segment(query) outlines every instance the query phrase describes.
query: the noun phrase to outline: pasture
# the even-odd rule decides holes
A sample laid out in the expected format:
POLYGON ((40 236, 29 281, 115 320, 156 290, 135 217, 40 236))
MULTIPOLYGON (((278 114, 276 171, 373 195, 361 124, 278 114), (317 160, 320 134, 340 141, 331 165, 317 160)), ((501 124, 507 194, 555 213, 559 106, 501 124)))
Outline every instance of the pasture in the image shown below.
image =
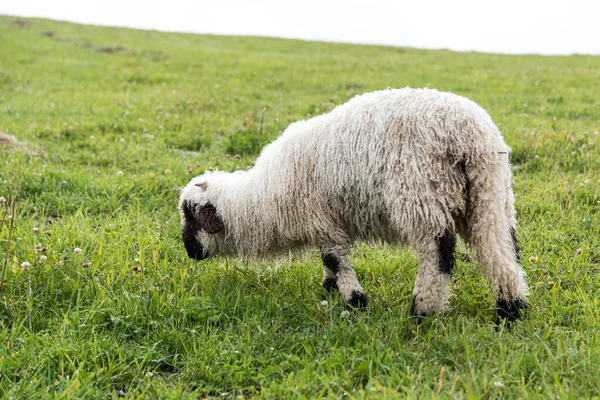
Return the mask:
POLYGON ((310 42, 252 37, 198 35, 91 26, 46 20, 0 16, 0 131, 19 140, 0 148, 0 264, 3 270, 0 297, 0 397, 9 398, 346 398, 587 398, 600 396, 600 100, 600 57, 575 55, 570 57, 518 56, 310 42), (522 260, 530 285, 529 311, 509 329, 494 325, 494 298, 469 249, 460 245, 448 311, 418 323, 408 317, 418 260, 410 250, 382 245, 357 244, 352 254, 355 270, 371 301, 367 311, 345 313, 342 301, 321 289, 322 266, 317 249, 274 261, 217 258, 200 262, 189 259, 182 244, 177 203, 181 186, 210 167, 228 171, 250 167, 263 145, 274 139, 291 122, 324 113, 359 93, 391 87, 432 87, 469 97, 488 110, 512 149, 513 177, 522 260))

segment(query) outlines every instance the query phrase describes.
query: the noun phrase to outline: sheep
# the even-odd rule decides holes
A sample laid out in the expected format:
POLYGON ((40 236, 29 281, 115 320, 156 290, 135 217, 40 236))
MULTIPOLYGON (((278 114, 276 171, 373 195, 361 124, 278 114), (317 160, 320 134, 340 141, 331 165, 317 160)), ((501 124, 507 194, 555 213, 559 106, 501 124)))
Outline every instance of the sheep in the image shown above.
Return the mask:
POLYGON ((368 301, 365 291, 358 281, 349 257, 352 244, 357 241, 408 245, 418 252, 419 266, 413 292, 411 315, 421 317, 442 311, 448 302, 451 275, 455 264, 455 250, 457 234, 476 251, 478 262, 495 290, 497 315, 509 321, 519 318, 526 307, 527 283, 519 260, 508 145, 487 112, 471 100, 454 94, 428 89, 384 89, 357 96, 326 114, 292 124, 274 141, 264 148, 251 169, 229 173, 220 171, 208 172, 192 179, 181 193, 179 204, 183 241, 189 257, 200 260, 213 255, 234 255, 248 257, 271 256, 319 246, 324 267, 323 285, 328 291, 337 290, 348 305, 363 308, 368 301))

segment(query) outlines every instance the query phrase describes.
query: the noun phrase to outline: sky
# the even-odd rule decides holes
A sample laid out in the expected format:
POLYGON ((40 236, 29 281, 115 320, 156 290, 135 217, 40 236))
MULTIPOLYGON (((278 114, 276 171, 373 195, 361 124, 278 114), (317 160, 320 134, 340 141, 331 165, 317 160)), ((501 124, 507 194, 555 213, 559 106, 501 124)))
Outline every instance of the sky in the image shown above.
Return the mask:
POLYGON ((558 54, 600 54, 600 0, 410 0, 305 0, 301 1, 275 0, 0 0, 0 14, 49 18, 90 24, 131 27, 167 31, 237 35, 270 36, 336 42, 376 44, 422 48, 442 48, 460 51, 475 51, 516 54, 529 53, 553 55, 558 54))

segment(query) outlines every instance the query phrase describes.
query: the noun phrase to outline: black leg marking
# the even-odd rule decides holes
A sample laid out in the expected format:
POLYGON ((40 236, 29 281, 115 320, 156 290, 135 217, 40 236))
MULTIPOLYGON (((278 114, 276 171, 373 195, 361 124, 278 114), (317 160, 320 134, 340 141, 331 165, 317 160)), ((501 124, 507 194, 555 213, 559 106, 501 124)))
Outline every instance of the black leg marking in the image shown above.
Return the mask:
POLYGON ((321 258, 325 267, 329 268, 336 275, 339 271, 340 261, 338 257, 333 254, 329 253, 322 253, 321 258))
POLYGON ((322 261, 325 267, 332 271, 336 276, 336 277, 329 277, 325 279, 322 284, 325 289, 330 293, 334 290, 338 290, 337 282, 337 274, 340 268, 340 261, 338 257, 333 254, 329 253, 322 253, 321 256, 322 261))
POLYGON ((351 298, 348 303, 351 306, 355 308, 362 309, 366 308, 366 307, 368 303, 368 299, 365 293, 360 292, 356 291, 352 291, 351 298))
MULTIPOLYGON (((336 276, 336 278, 327 277, 323 282, 323 287, 330 292, 334 289, 338 289, 337 282, 337 275, 340 270, 340 261, 339 257, 334 254, 330 253, 322 253, 321 256, 324 266, 334 273, 336 276)), ((346 304, 355 308, 364 309, 368 303, 368 299, 365 293, 353 291, 349 300, 346 304)))
POLYGON ((327 292, 331 293, 336 290, 338 290, 337 281, 337 279, 335 278, 331 278, 327 277, 322 283, 322 284, 324 288, 327 292))
POLYGON ((521 317, 520 309, 527 309, 528 307, 526 303, 523 299, 517 299, 515 300, 497 300, 496 305, 498 318, 496 323, 499 323, 501 317, 509 322, 513 322, 521 317))
POLYGON ((516 231, 514 227, 510 227, 510 232, 513 244, 515 255, 518 263, 519 262, 520 264, 520 248, 516 234, 516 231))
POLYGON ((451 274, 454 268, 455 264, 455 255, 456 237, 454 233, 449 230, 446 230, 443 235, 437 238, 438 252, 438 262, 440 272, 448 274, 451 274))

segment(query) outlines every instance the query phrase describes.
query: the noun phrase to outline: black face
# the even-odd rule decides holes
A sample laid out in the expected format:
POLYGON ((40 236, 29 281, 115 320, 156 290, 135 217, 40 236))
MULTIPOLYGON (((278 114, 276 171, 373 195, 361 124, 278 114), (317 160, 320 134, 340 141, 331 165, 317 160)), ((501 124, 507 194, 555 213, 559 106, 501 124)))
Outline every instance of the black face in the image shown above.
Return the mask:
POLYGON ((182 235, 183 241, 189 257, 198 260, 202 260, 208 257, 208 255, 204 253, 202 246, 195 236, 198 231, 198 229, 190 225, 195 225, 192 223, 187 223, 187 221, 185 226, 182 231, 182 235))
POLYGON ((185 219, 182 229, 182 236, 185 247, 189 257, 198 260, 204 260, 209 255, 205 255, 202 246, 199 242, 196 237, 197 232, 200 231, 200 227, 193 214, 187 202, 184 202, 182 206, 185 219))
POLYGON ((223 223, 221 219, 217 214, 216 209, 213 205, 209 203, 199 206, 190 202, 184 201, 182 205, 182 209, 184 217, 184 223, 182 229, 182 238, 189 257, 198 260, 202 260, 209 257, 202 247, 196 236, 199 231, 203 231, 210 234, 215 234, 219 232, 223 229, 223 223))

